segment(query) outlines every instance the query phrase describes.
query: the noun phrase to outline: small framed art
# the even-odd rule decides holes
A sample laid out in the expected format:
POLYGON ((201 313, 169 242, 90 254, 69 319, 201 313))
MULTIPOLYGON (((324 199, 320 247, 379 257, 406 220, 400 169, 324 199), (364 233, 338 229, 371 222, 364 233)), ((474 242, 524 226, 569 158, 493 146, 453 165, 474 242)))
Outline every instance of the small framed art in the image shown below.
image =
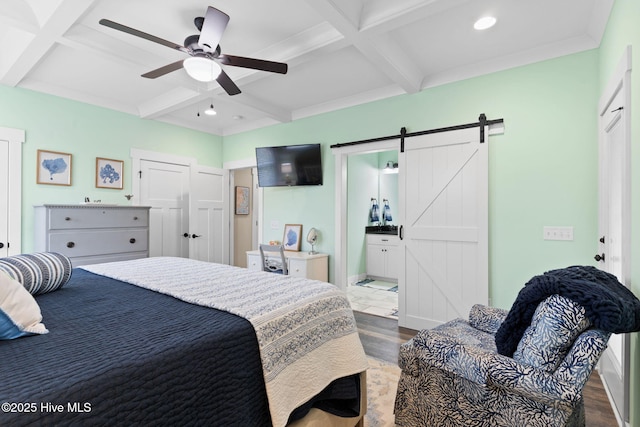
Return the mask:
POLYGON ((97 157, 96 160, 96 188, 123 189, 123 171, 124 161, 97 157))
POLYGON ((235 203, 235 215, 248 215, 250 210, 249 205, 250 191, 249 187, 240 186, 236 186, 235 203))
POLYGON ((45 150, 37 150, 37 184, 43 184, 71 186, 71 172, 72 154, 45 150))
POLYGON ((301 240, 302 224, 286 224, 284 229, 284 233, 283 240, 284 250, 291 251, 300 251, 301 245, 301 240))

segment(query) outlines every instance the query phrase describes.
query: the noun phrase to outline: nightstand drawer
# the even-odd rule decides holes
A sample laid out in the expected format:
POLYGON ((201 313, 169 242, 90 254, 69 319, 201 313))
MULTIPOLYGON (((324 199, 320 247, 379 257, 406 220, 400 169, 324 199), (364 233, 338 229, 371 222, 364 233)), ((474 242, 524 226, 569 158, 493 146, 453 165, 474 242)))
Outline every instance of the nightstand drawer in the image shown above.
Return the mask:
POLYGON ((50 229, 79 229, 83 228, 144 227, 148 226, 148 220, 147 209, 126 209, 93 207, 78 208, 57 208, 51 210, 48 224, 50 229))
POLYGON ((69 257, 73 257, 135 252, 148 251, 148 233, 146 229, 138 230, 102 230, 63 232, 51 233, 49 236, 49 251, 62 253, 69 257))

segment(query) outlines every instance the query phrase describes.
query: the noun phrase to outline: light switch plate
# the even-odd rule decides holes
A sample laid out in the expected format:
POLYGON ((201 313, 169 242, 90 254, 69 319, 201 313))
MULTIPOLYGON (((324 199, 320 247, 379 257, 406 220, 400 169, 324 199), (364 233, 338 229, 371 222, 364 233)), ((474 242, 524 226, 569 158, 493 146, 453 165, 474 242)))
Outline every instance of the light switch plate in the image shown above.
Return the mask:
POLYGON ((543 236, 544 240, 554 240, 569 241, 573 241, 573 226, 543 226, 543 236))

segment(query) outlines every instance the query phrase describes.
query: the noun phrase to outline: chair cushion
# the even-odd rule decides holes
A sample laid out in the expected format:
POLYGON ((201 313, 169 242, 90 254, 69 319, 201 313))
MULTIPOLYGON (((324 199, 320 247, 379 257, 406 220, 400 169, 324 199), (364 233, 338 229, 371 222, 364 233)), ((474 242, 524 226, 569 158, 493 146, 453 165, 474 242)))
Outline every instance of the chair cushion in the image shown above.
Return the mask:
POLYGON ((582 306, 567 298, 557 295, 552 295, 539 304, 532 318, 531 324, 526 330, 513 355, 513 359, 519 362, 543 369, 547 372, 554 372, 566 355, 575 339, 591 325, 582 306))

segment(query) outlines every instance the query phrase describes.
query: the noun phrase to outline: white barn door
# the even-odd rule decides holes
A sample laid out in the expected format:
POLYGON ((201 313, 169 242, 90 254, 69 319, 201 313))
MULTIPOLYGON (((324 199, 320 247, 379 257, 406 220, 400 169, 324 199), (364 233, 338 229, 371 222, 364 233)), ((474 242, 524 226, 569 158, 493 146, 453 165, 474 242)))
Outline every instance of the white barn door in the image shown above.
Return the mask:
MULTIPOLYGON (((407 137, 399 157, 400 217, 404 218, 400 246, 401 267, 399 277, 399 325, 414 329, 431 328, 457 317, 466 318, 472 305, 477 303, 488 304, 488 142, 480 143, 480 127, 407 137)), ((484 134, 488 135, 488 127, 484 127, 484 134)))
POLYGON ((199 260, 224 264, 229 264, 229 193, 229 175, 227 170, 196 165, 192 166, 190 216, 189 226, 191 235, 189 253, 191 258, 199 260))

